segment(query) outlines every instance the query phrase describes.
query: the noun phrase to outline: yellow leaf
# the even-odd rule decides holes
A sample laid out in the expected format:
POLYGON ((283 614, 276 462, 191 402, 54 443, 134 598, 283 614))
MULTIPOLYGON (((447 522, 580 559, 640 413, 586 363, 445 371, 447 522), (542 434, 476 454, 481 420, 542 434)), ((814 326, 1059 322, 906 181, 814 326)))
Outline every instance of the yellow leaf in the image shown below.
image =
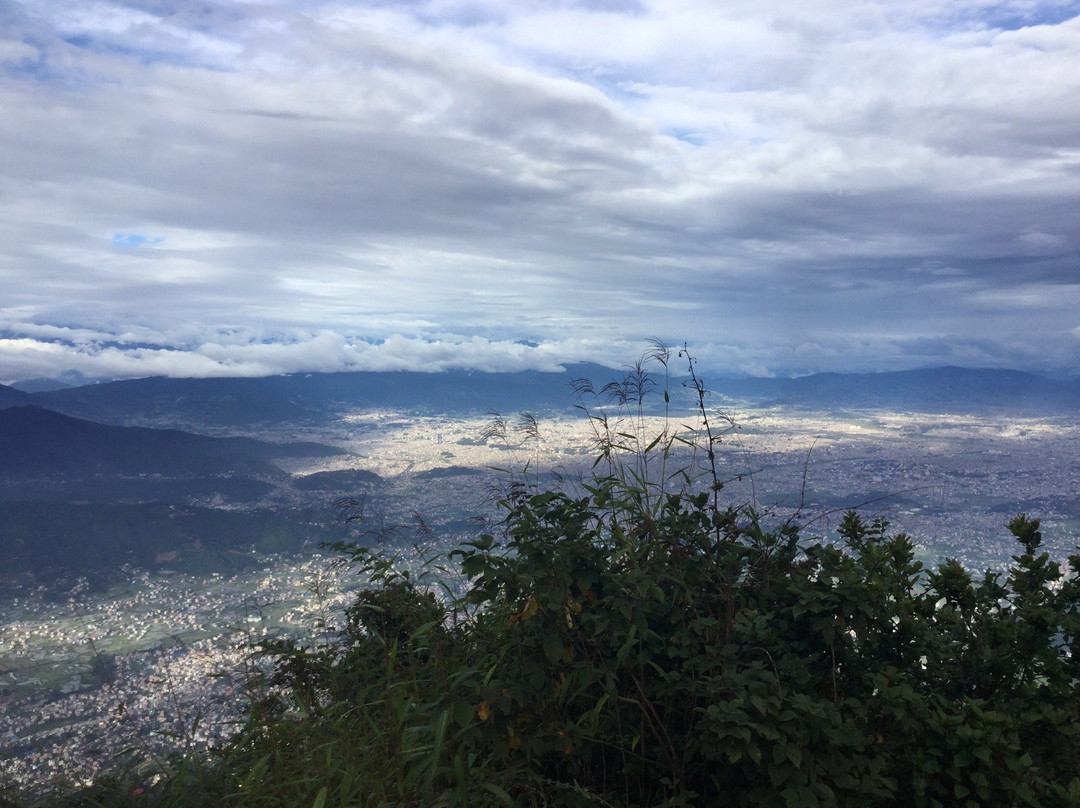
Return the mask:
POLYGON ((534 596, 530 595, 525 607, 520 611, 511 615, 509 619, 509 627, 514 626, 517 622, 527 620, 536 615, 539 610, 539 605, 534 596))
POLYGON ((521 620, 527 620, 535 616, 539 610, 539 605, 534 596, 530 595, 526 605, 521 614, 521 620))
POLYGON ((481 701, 476 710, 478 718, 482 721, 487 721, 490 716, 490 709, 489 704, 485 701, 481 701))

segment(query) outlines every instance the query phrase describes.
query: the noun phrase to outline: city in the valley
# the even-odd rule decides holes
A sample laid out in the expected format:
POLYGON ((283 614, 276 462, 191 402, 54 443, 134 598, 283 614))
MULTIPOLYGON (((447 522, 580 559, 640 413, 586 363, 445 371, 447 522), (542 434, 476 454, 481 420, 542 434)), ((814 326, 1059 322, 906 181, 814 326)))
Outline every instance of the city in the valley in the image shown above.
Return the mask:
MULTIPOLYGON (((246 547, 233 551, 241 563, 227 570, 192 573, 181 565, 187 546, 159 554, 151 565, 124 564, 93 583, 76 573, 6 583, 0 609, 0 782, 24 788, 59 780, 88 782, 125 749, 152 761, 162 748, 201 749, 224 743, 243 716, 258 660, 249 653, 261 638, 287 633, 317 643, 321 632, 332 632, 357 582, 338 553, 314 540, 299 553, 273 554, 246 547)), ((1004 567, 1018 549, 1003 525, 1020 511, 1041 518, 1048 552, 1063 562, 1080 539, 1080 418, 1072 416, 1011 416, 1000 414, 925 414, 871 410, 834 413, 735 407, 710 414, 724 496, 730 504, 751 505, 767 524, 792 519, 804 525, 804 536, 829 538, 845 509, 854 508, 914 537, 919 557, 927 564, 952 556, 974 570, 1004 567)), ((314 440, 348 450, 346 454, 276 460, 295 482, 325 472, 365 471, 377 475, 381 483, 352 491, 277 484, 271 495, 275 504, 303 504, 325 514, 327 536, 368 541, 401 554, 402 563, 415 564, 483 531, 497 529, 499 492, 511 484, 574 487, 591 471, 604 430, 631 445, 644 436, 679 433, 701 446, 706 436, 693 414, 628 416, 619 424, 565 411, 532 419, 428 415, 368 408, 348 415, 329 426, 269 435, 280 440, 314 440), (341 498, 352 497, 354 522, 340 520, 341 498)), ((667 461, 654 451, 650 473, 658 480, 683 464, 697 469, 702 458, 678 442, 667 461)))

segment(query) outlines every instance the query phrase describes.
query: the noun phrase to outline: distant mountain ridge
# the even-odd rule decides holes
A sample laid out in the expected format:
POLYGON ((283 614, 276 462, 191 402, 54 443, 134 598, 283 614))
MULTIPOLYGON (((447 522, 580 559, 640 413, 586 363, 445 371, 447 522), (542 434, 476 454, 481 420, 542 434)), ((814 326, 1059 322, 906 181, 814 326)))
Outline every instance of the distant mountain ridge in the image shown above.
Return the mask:
POLYGON ((38 393, 70 388, 81 385, 68 383, 57 379, 41 378, 23 380, 13 384, 10 387, 25 393, 38 393))
MULTIPOLYGON (((565 373, 538 372, 488 373, 479 371, 306 373, 254 378, 177 379, 158 377, 88 385, 28 394, 9 387, 0 387, 0 409, 30 404, 101 423, 179 426, 190 429, 253 428, 261 425, 294 424, 322 425, 338 418, 347 410, 386 408, 438 414, 566 410, 576 403, 572 380, 587 378, 597 390, 624 377, 627 371, 583 364, 567 366, 565 373)), ((1044 413, 1074 413, 1080 410, 1080 380, 1052 380, 1022 371, 944 367, 930 369, 858 374, 823 373, 790 379, 760 378, 704 378, 710 393, 753 406, 771 405, 826 409, 894 409, 916 411, 959 411, 987 408, 1044 413)), ((670 383, 674 401, 693 407, 693 398, 675 372, 670 383)))
POLYGON ((601 386, 619 373, 597 365, 572 365, 563 373, 525 371, 514 373, 488 373, 477 371, 449 371, 434 373, 396 371, 378 372, 307 373, 251 378, 243 377, 178 379, 161 377, 128 380, 26 394, 6 405, 0 398, 0 407, 29 403, 88 420, 114 424, 174 422, 186 426, 224 427, 287 423, 324 423, 350 408, 386 408, 441 412, 514 412, 526 409, 569 409, 574 403, 571 380, 580 377, 595 378, 601 386))
POLYGON ((1066 414, 1080 412, 1080 380, 1053 380, 1021 371, 948 367, 904 371, 854 374, 824 373, 790 379, 756 379, 722 380, 710 387, 712 391, 732 398, 749 400, 758 405, 796 406, 823 409, 889 409, 927 412, 946 411, 966 411, 990 408, 1029 412, 1066 414))

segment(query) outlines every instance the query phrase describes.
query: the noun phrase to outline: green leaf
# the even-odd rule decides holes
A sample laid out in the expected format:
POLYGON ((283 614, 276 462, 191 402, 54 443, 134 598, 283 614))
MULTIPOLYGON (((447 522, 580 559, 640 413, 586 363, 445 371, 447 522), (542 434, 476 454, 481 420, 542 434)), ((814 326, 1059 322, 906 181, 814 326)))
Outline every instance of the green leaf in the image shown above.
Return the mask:
POLYGON ((788 759, 796 768, 800 768, 802 761, 802 751, 796 743, 788 743, 785 748, 785 752, 788 759))
POLYGON ((510 808, 514 808, 517 804, 507 791, 495 784, 490 782, 485 782, 482 787, 494 795, 506 805, 510 808))
POLYGON ((554 663, 558 661, 562 658, 564 651, 564 644, 561 637, 555 634, 550 633, 545 635, 542 641, 542 647, 545 655, 549 662, 554 663))

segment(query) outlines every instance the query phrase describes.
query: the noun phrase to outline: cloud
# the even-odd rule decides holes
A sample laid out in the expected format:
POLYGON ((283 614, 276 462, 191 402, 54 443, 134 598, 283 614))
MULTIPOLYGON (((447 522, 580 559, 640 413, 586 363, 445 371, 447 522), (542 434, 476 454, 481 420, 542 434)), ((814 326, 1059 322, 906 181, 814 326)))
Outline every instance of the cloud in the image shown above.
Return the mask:
POLYGON ((1080 9, 1073 3, 729 2, 557 3, 538 6, 447 0, 394 4, 40 0, 6 5, 0 16, 0 167, 0 318, 12 336, 0 357, 0 376, 47 375, 72 368, 94 375, 255 373, 415 362, 415 367, 443 367, 448 351, 483 368, 606 357, 628 362, 651 335, 717 347, 736 369, 777 374, 962 358, 989 364, 1022 361, 1037 369, 1080 368, 1076 342, 1080 188, 1080 9), (89 343, 36 332, 50 328, 97 335, 89 343), (516 355, 513 345, 525 337, 540 346, 516 355))
POLYGON ((569 363, 600 358, 617 367, 631 345, 598 345, 587 340, 527 344, 448 334, 434 340, 394 334, 378 342, 346 337, 336 332, 221 332, 208 342, 184 342, 185 334, 159 334, 157 342, 146 342, 149 333, 127 334, 119 338, 68 329, 40 328, 35 336, 0 336, 0 364, 11 376, 6 382, 32 377, 35 372, 54 377, 71 370, 92 378, 117 378, 161 375, 175 377, 260 376, 299 372, 374 371, 409 370, 436 372, 459 368, 503 373, 530 370, 559 373, 569 363))

